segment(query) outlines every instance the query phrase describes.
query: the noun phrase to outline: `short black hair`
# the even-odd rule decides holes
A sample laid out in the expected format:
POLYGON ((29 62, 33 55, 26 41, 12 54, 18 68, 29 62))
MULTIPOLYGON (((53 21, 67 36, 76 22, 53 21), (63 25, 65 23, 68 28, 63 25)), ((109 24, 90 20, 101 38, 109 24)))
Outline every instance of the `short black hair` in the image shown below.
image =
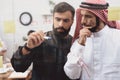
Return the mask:
POLYGON ((61 2, 56 5, 55 6, 53 12, 53 16, 55 12, 60 12, 60 13, 64 12, 69 11, 71 12, 73 17, 74 17, 75 11, 75 10, 71 5, 66 2, 61 2))
POLYGON ((29 35, 33 32, 36 32, 33 30, 29 30, 27 34, 28 35, 29 35))

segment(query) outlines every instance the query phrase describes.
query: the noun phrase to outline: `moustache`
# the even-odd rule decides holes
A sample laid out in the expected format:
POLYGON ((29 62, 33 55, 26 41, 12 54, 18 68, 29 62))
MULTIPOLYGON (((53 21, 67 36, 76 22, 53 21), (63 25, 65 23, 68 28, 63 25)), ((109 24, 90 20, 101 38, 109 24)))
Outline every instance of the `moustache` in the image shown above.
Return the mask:
POLYGON ((87 28, 92 32, 96 32, 97 27, 91 27, 91 25, 82 24, 84 25, 81 26, 85 27, 89 27, 87 28))
POLYGON ((83 27, 91 27, 91 25, 82 24, 83 27))
POLYGON ((60 29, 64 31, 65 31, 67 30, 63 27, 54 28, 57 30, 60 29))

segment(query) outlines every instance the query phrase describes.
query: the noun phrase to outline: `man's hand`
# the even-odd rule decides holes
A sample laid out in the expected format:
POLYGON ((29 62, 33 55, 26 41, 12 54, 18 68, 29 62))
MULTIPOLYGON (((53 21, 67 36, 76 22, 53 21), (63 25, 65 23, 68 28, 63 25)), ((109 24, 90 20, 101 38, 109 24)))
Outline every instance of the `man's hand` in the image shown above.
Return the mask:
POLYGON ((31 49, 36 47, 40 45, 45 39, 44 38, 45 35, 43 31, 38 31, 31 33, 28 37, 27 43, 27 47, 31 48, 31 49))
POLYGON ((85 46, 86 38, 91 36, 91 32, 88 27, 84 27, 84 28, 80 30, 79 34, 79 38, 78 43, 84 46, 85 46))
MULTIPOLYGON (((31 49, 32 49, 38 46, 45 40, 44 37, 45 35, 43 31, 35 31, 37 32, 32 32, 28 37, 27 41, 27 45, 26 46, 31 49)), ((30 51, 25 50, 25 48, 23 46, 22 53, 24 54, 28 54, 30 51)))

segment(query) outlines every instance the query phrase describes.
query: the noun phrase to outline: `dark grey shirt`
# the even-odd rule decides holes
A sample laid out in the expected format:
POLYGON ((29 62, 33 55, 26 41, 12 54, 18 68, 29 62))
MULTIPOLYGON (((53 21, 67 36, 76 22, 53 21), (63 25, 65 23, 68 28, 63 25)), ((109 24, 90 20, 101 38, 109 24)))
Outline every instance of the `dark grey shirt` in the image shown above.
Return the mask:
POLYGON ((69 53, 72 41, 72 37, 70 35, 66 37, 68 38, 63 39, 59 39, 59 37, 54 35, 53 32, 49 31, 51 32, 47 32, 48 37, 49 36, 51 36, 52 39, 46 40, 39 46, 33 49, 30 54, 24 55, 22 55, 21 50, 23 46, 20 46, 19 48, 14 54, 11 60, 12 65, 16 72, 17 71, 22 72, 26 71, 33 61, 32 79, 33 80, 69 80, 67 76, 66 76, 64 71, 63 68, 63 67, 65 63, 67 58, 67 54, 69 53))

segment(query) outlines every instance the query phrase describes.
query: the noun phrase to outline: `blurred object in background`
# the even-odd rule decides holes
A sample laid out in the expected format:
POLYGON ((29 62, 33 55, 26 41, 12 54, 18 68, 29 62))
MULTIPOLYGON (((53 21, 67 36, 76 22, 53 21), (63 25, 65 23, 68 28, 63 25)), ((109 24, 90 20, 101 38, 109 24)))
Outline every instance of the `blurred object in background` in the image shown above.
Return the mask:
POLYGON ((0 56, 2 56, 6 53, 7 49, 3 41, 0 39, 0 56))

